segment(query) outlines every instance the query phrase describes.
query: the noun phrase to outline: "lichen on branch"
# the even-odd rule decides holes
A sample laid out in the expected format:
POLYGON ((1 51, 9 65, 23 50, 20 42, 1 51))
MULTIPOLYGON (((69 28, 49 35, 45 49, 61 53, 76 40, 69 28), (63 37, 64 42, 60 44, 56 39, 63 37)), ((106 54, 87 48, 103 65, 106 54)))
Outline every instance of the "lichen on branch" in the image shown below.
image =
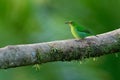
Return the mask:
POLYGON ((118 29, 113 31, 101 34, 94 36, 90 36, 83 39, 78 40, 74 39, 65 40, 57 41, 48 42, 33 44, 19 45, 9 46, 2 48, 0 48, 0 68, 5 68, 3 69, 10 68, 21 66, 25 66, 35 64, 42 64, 47 62, 60 61, 66 61, 77 60, 81 60, 86 58, 102 56, 102 55, 109 54, 113 53, 120 52, 120 29, 118 29))

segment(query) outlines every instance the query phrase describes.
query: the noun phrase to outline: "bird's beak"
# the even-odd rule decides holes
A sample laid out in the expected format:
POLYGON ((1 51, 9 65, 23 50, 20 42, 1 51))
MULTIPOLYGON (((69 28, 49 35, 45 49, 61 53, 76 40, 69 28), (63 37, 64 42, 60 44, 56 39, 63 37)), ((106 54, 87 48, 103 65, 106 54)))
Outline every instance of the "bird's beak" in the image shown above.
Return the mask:
POLYGON ((68 21, 66 22, 64 23, 66 24, 72 24, 72 21, 68 21))

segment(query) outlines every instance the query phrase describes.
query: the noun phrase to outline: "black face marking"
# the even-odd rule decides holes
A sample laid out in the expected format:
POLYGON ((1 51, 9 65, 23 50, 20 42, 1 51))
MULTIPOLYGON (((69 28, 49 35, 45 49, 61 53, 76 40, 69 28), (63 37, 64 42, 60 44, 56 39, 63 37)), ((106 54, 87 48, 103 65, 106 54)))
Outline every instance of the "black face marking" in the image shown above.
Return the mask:
POLYGON ((73 24, 73 21, 68 21, 66 22, 64 23, 66 24, 73 24))
POLYGON ((90 33, 92 33, 88 30, 83 30, 83 32, 90 33))

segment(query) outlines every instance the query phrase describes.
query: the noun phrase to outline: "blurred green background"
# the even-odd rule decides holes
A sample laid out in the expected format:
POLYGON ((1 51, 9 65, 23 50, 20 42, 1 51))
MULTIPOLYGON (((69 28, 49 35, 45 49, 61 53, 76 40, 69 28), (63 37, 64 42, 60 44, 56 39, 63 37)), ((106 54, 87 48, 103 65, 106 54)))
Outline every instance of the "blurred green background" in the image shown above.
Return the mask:
MULTIPOLYGON (((3 47, 9 45, 24 44, 28 44, 35 43, 52 41, 57 40, 71 39, 73 37, 70 32, 68 25, 64 24, 65 22, 70 20, 75 21, 79 24, 81 24, 87 27, 88 28, 96 34, 98 34, 116 29, 120 27, 120 0, 72 0, 74 1, 66 0, 0 0, 0 47, 3 47)), ((13 68, 5 70, 1 69, 0 72, 0 80, 120 80, 120 75, 119 77, 120 69, 120 59, 119 54, 116 58, 114 54, 110 54, 112 55, 108 55, 97 58, 95 62, 91 59, 87 59, 82 62, 82 64, 81 65, 79 61, 65 62, 53 62, 40 65, 40 70, 36 71, 33 67, 33 65, 29 66, 13 68)))

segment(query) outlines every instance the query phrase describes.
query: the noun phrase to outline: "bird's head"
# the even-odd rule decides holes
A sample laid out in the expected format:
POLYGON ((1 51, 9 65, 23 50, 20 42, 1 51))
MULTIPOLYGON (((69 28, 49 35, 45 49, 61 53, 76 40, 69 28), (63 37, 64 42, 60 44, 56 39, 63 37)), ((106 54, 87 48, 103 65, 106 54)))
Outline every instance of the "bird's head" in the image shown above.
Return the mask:
POLYGON ((74 26, 75 24, 76 23, 72 21, 68 21, 64 23, 70 25, 74 26))

